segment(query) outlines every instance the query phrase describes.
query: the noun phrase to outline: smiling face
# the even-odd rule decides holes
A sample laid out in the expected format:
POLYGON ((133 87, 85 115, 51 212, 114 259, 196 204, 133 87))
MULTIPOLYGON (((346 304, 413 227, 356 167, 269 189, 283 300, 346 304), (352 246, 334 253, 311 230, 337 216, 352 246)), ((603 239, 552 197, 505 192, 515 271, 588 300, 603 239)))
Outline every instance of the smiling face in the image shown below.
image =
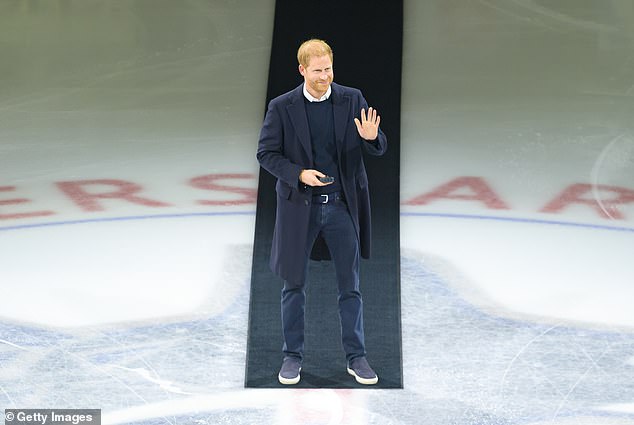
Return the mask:
POLYGON ((324 55, 322 56, 310 57, 309 61, 307 66, 299 64, 299 72, 304 78, 307 90, 312 96, 318 99, 325 94, 333 80, 334 75, 332 61, 329 55, 324 55))

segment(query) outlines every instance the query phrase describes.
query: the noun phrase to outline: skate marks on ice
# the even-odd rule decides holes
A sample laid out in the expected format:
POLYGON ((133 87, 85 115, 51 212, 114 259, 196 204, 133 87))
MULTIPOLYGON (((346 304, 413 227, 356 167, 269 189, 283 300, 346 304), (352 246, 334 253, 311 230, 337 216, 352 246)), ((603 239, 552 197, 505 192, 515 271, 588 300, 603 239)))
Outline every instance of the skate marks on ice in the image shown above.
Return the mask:
POLYGON ((440 424, 522 424, 539 425, 598 424, 617 425, 634 423, 631 404, 634 399, 634 335, 619 330, 591 329, 578 325, 502 317, 478 308, 466 301, 447 279, 449 265, 414 250, 402 251, 403 334, 405 390, 353 391, 312 390, 256 390, 243 388, 248 306, 248 276, 251 246, 231 247, 233 260, 223 270, 229 285, 238 285, 240 290, 224 310, 210 317, 202 310, 188 317, 109 326, 55 329, 5 322, 0 324, 0 397, 5 407, 32 406, 96 407, 103 409, 104 423, 165 424, 187 423, 208 424, 228 423, 235 424, 295 423, 308 420, 331 424, 346 423, 409 424, 426 422, 440 424), (301 409, 289 412, 285 407, 289 401, 301 399, 301 409))
POLYGON ((106 410, 147 403, 168 398, 208 393, 211 385, 215 390, 241 386, 243 377, 225 365, 244 364, 248 299, 248 273, 252 248, 248 246, 227 246, 225 261, 220 272, 225 290, 218 289, 191 314, 132 322, 77 327, 51 328, 7 321, 0 322, 0 384, 6 393, 0 392, 1 404, 7 407, 64 405, 70 408, 93 405, 106 410), (219 308, 216 298, 223 300, 225 308, 219 308), (231 298, 224 297, 223 292, 232 294, 231 298))
POLYGON ((405 386, 426 398, 448 398, 466 404, 465 413, 472 411, 496 418, 496 423, 567 423, 565 418, 591 418, 625 414, 625 418, 613 417, 609 421, 592 423, 634 423, 634 416, 629 416, 621 404, 634 401, 634 366, 632 360, 634 349, 634 334, 615 329, 591 329, 587 326, 541 318, 533 320, 508 318, 507 312, 502 316, 475 307, 458 294, 454 285, 439 276, 453 276, 460 279, 450 266, 435 258, 410 250, 402 253, 402 276, 406 289, 403 294, 403 327, 405 347, 404 369, 414 371, 411 375, 406 374, 405 386))

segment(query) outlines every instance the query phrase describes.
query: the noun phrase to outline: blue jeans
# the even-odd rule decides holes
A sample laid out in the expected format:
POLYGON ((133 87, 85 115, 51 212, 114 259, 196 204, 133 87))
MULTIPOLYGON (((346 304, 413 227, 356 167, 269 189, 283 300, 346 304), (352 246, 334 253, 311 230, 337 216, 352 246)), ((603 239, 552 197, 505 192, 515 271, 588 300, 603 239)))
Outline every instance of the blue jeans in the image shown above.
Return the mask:
MULTIPOLYGON (((337 201, 324 204, 312 204, 311 209, 308 239, 306 248, 308 269, 308 257, 317 236, 321 233, 325 240, 335 266, 338 288, 338 302, 342 335, 342 344, 348 361, 365 355, 362 296, 359 290, 359 243, 350 214, 344 201, 337 201)), ((285 356, 303 357, 304 343, 305 290, 306 281, 296 282, 284 281, 281 297, 281 308, 284 343, 283 352, 285 356)))

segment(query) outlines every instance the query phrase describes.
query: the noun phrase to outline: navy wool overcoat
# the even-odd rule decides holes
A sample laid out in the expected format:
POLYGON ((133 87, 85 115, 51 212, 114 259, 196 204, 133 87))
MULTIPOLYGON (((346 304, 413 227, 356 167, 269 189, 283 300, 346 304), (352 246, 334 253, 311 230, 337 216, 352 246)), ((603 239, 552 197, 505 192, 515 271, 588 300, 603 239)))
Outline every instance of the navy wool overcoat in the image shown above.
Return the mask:
MULTIPOLYGON (((311 253, 306 247, 312 195, 312 188, 299 181, 300 171, 313 168, 311 141, 302 85, 270 101, 260 134, 257 153, 257 159, 262 167, 276 177, 277 208, 270 260, 271 270, 285 280, 299 283, 305 279, 306 265, 311 253)), ((357 233, 362 258, 369 258, 371 249, 371 214, 368 181, 363 159, 362 150, 374 155, 381 155, 387 150, 387 138, 380 129, 376 141, 368 142, 360 137, 354 122, 355 117, 360 118, 362 108, 368 111, 368 105, 360 90, 332 83, 331 99, 333 104, 335 135, 342 189, 357 233)))

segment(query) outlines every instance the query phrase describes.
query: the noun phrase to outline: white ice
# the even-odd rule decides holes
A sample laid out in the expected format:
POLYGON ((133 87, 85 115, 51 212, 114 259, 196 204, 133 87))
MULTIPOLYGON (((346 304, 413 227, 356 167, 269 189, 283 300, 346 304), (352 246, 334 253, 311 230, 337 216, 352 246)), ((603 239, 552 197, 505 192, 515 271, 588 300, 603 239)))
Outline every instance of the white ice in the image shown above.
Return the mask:
POLYGON ((401 218, 404 389, 391 391, 305 390, 255 390, 243 388, 248 300, 258 168, 254 151, 264 109, 274 1, 218 2, 60 1, 0 2, 0 268, 0 407, 90 407, 103 409, 103 423, 360 424, 634 424, 634 308, 634 265, 634 160, 634 138, 631 126, 634 31, 632 2, 613 0, 600 3, 498 0, 405 2, 402 111, 401 218), (575 200, 561 195, 577 185, 588 186, 575 200), (100 195, 135 186, 126 199, 100 195), (452 183, 458 184, 423 203, 416 201, 452 183))

